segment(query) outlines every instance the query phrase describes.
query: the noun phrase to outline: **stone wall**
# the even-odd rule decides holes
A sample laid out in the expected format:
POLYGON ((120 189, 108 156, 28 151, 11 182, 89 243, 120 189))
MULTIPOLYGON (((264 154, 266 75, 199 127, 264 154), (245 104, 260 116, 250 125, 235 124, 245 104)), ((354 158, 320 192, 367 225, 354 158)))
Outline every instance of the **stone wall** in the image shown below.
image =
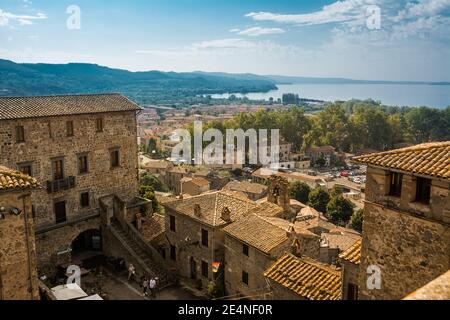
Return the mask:
POLYGON ((192 257, 196 263, 196 271, 197 279, 201 280, 203 288, 206 288, 208 284, 213 278, 212 268, 211 265, 213 261, 220 261, 223 256, 223 249, 224 235, 222 231, 201 222, 192 218, 181 215, 170 209, 166 208, 166 233, 169 244, 176 246, 176 262, 172 261, 170 257, 170 248, 167 248, 166 260, 169 266, 175 268, 178 275, 184 278, 190 278, 191 274, 190 263, 192 257), (203 246, 201 240, 201 230, 204 229, 208 231, 208 238, 209 242, 208 247, 203 246), (208 277, 203 277, 201 273, 201 261, 208 263, 208 277), (176 232, 170 231, 169 218, 172 214, 175 218, 176 228, 176 232))
POLYGON ((347 300, 348 298, 348 288, 349 284, 352 284, 358 286, 359 280, 359 265, 357 265, 343 260, 341 261, 342 273, 342 286, 341 290, 342 294, 342 300, 347 300))
POLYGON ((100 217, 96 217, 72 224, 68 224, 63 227, 54 229, 43 233, 36 233, 36 243, 39 275, 45 274, 48 276, 53 274, 57 265, 71 262, 72 255, 70 250, 73 241, 83 232, 94 229, 101 230, 101 224, 100 217))
POLYGON ((10 207, 15 207, 21 210, 21 214, 17 216, 6 213, 4 219, 0 219, 0 300, 22 300, 39 299, 39 289, 37 281, 36 256, 33 222, 31 215, 31 203, 29 193, 13 192, 6 193, 0 193, 0 206, 10 207))
POLYGON ((228 295, 233 295, 240 294, 247 297, 257 299, 261 298, 257 294, 269 291, 266 280, 263 274, 268 267, 275 261, 277 257, 281 256, 284 252, 289 250, 290 242, 288 240, 268 254, 262 252, 253 247, 249 246, 249 256, 243 255, 243 243, 235 238, 225 234, 225 287, 228 295), (242 282, 242 271, 248 272, 248 285, 242 282))
POLYGON ((272 291, 271 299, 275 300, 307 300, 293 291, 286 288, 274 281, 270 280, 269 281, 270 287, 272 291))
POLYGON ((450 268, 450 226, 441 222, 423 219, 401 211, 393 210, 371 202, 366 202, 364 211, 363 234, 361 257, 362 257, 359 282, 361 299, 401 299, 409 293, 431 281, 450 268), (371 265, 377 265, 381 271, 381 289, 369 290, 366 285, 367 277, 366 269, 371 265))
MULTIPOLYGON (((138 185, 138 155, 135 112, 121 112, 36 118, 0 121, 0 164, 17 169, 20 163, 32 163, 32 174, 44 187, 47 180, 53 180, 52 173, 52 159, 62 157, 64 164, 64 177, 75 176, 75 187, 70 189, 53 193, 49 193, 44 189, 33 192, 32 197, 36 229, 40 230, 55 225, 54 203, 60 201, 66 201, 66 216, 68 222, 75 221, 98 211, 99 207, 99 198, 112 194, 118 194, 124 201, 128 201, 137 195, 138 185), (79 174, 77 154, 88 153, 88 173, 79 174), (111 168, 110 161, 110 152, 112 148, 118 148, 120 156, 120 166, 116 168, 111 168), (24 126, 25 142, 16 144, 15 129, 18 124, 24 126), (86 208, 82 208, 80 204, 80 194, 89 191, 90 205, 86 208), (66 121, 73 121, 74 135, 68 138, 66 131, 66 121), (103 118, 103 132, 96 132, 96 120, 99 116, 103 118)), ((38 254, 40 263, 50 263, 49 258, 62 248, 66 249, 72 239, 72 229, 65 228, 58 232, 53 231, 44 237, 41 233, 38 238, 38 254)), ((84 229, 82 225, 74 229, 84 229)))

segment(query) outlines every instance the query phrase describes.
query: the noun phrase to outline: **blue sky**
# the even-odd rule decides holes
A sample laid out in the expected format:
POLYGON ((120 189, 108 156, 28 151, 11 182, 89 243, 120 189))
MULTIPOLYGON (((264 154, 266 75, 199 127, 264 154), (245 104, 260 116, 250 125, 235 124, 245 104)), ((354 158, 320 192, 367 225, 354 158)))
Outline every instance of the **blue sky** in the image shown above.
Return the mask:
POLYGON ((361 79, 450 81, 450 0, 316 0, 312 1, 268 0, 122 0, 0 0, 0 58, 9 59, 19 62, 47 62, 51 63, 86 62, 134 70, 190 71, 194 70, 327 77, 343 77, 361 79), (67 21, 71 15, 66 12, 70 5, 76 5, 80 10, 80 29, 67 29, 67 21), (380 28, 373 28, 376 15, 374 8, 380 11, 380 28))

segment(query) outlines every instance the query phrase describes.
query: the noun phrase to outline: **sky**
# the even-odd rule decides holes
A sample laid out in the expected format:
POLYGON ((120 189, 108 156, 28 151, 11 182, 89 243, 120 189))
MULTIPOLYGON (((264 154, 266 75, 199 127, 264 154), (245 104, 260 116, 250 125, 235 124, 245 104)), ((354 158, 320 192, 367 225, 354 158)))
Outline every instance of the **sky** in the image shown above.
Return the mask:
POLYGON ((21 62, 38 62, 53 63, 86 62, 137 71, 155 70, 170 71, 209 71, 319 77, 339 77, 374 80, 450 81, 450 0, 278 0, 30 0, 0 0, 0 58, 21 62))

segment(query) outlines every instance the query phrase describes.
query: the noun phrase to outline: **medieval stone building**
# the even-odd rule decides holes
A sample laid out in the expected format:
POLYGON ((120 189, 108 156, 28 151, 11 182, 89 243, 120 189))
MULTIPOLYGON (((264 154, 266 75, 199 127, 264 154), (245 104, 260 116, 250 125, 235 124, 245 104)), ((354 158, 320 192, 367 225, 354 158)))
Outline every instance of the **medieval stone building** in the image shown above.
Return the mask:
POLYGON ((37 280, 36 258, 35 239, 32 215, 31 194, 31 190, 36 190, 39 186, 36 179, 17 171, 0 166, 0 300, 30 300, 39 298, 39 292, 37 280))
POLYGON ((450 269, 450 198, 449 194, 450 174, 450 141, 445 142, 427 143, 401 149, 356 157, 355 160, 368 165, 367 174, 360 270, 359 275, 359 299, 400 299, 446 272, 450 269))
POLYGON ((138 163, 136 112, 141 108, 120 94, 85 95, 26 97, 0 97, 0 164, 16 169, 37 179, 45 187, 32 192, 31 197, 33 205, 31 211, 35 222, 36 242, 39 272, 44 273, 51 272, 57 264, 70 261, 72 254, 81 249, 101 250, 103 246, 100 214, 103 209, 110 217, 114 212, 122 213, 137 207, 140 203, 136 199, 138 187, 138 163))

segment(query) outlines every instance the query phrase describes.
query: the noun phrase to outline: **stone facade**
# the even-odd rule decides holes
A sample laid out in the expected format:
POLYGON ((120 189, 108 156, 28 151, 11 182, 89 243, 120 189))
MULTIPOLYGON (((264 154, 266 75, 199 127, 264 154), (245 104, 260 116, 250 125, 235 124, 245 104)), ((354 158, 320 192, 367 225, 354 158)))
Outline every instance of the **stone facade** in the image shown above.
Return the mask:
POLYGON ((367 172, 366 193, 366 199, 364 211, 363 238, 361 253, 361 266, 359 278, 360 294, 360 299, 401 299, 411 292, 438 277, 450 268, 450 209, 449 182, 443 179, 431 178, 430 196, 428 203, 416 201, 416 186, 419 176, 403 171, 401 193, 397 196, 389 195, 389 178, 391 173, 386 169, 369 167, 367 172), (381 288, 369 290, 366 284, 368 277, 366 270, 371 265, 379 266, 381 273, 381 288))
POLYGON ((183 278, 192 280, 201 284, 202 289, 206 289, 209 283, 214 277, 211 266, 213 261, 222 262, 224 255, 224 250, 223 246, 224 240, 224 234, 220 228, 211 226, 198 221, 184 215, 178 214, 177 212, 166 207, 166 223, 167 247, 162 249, 165 250, 166 261, 169 267, 175 268, 177 274, 183 278), (202 245, 202 230, 208 234, 208 246, 202 245), (207 275, 202 273, 202 262, 207 265, 207 275), (175 252, 175 260, 171 255, 171 251, 170 246, 174 246, 175 252), (170 219, 174 219, 175 231, 173 231, 171 227, 170 219))
POLYGON ((248 248, 248 255, 243 253, 243 247, 244 243, 233 237, 226 235, 225 238, 225 286, 227 295, 238 295, 246 297, 249 299, 260 299, 262 294, 269 291, 266 280, 263 275, 264 271, 279 257, 285 252, 289 250, 291 241, 287 240, 269 253, 265 253, 250 246, 248 248), (243 272, 248 273, 248 284, 244 283, 242 277, 243 272))
POLYGON ((29 191, 12 191, 10 192, 0 192, 0 207, 6 208, 11 207, 17 208, 22 212, 18 215, 14 215, 9 213, 4 213, 3 218, 0 219, 0 300, 26 300, 39 299, 39 289, 37 281, 36 254, 33 220, 31 216, 31 196, 29 191))
POLYGON ((100 228, 99 209, 99 198, 116 193, 124 202, 130 201, 137 195, 138 185, 138 156, 136 126, 136 110, 99 113, 0 120, 0 164, 19 169, 29 166, 32 176, 45 186, 53 183, 60 184, 54 179, 55 160, 62 160, 65 187, 57 189, 52 192, 45 188, 32 192, 33 212, 37 235, 37 252, 40 272, 46 272, 52 269, 55 261, 70 260, 70 253, 67 249, 77 234, 86 230, 100 228), (65 218, 56 222, 55 211, 55 203, 63 203, 65 208, 65 218), (16 142, 16 126, 23 126, 25 142, 16 142), (87 172, 80 172, 79 156, 87 156, 87 172), (118 166, 112 164, 113 151, 118 151, 118 166), (82 205, 81 194, 88 192, 88 204, 82 205), (68 134, 68 122, 72 122, 73 134, 68 134), (102 118, 102 130, 98 130, 97 122, 102 118), (64 255, 61 251, 67 251, 64 255))

